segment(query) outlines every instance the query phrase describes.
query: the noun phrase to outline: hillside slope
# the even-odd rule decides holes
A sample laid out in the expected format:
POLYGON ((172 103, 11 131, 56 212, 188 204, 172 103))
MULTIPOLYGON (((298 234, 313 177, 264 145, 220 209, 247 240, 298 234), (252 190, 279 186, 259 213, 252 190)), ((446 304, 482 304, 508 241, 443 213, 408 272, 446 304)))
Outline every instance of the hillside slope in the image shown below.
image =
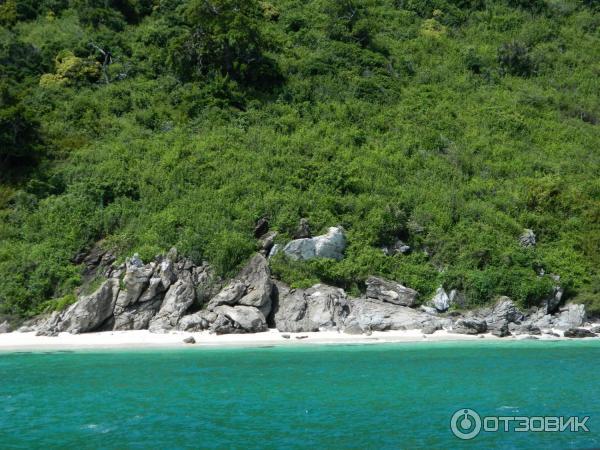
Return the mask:
POLYGON ((256 220, 267 216, 281 243, 291 238, 301 218, 307 218, 315 235, 338 223, 347 230, 349 246, 342 261, 323 260, 300 264, 276 258, 272 267, 278 276, 299 287, 323 280, 357 292, 369 274, 378 274, 404 283, 428 298, 439 285, 463 290, 472 305, 485 303, 497 295, 507 295, 529 307, 548 296, 555 282, 548 274, 559 274, 567 295, 600 310, 600 12, 595 1, 325 0, 188 0, 6 0, 0 6, 0 314, 28 315, 66 305, 83 280, 73 257, 99 243, 122 257, 138 251, 145 261, 173 246, 196 261, 207 260, 222 273, 231 273, 257 249, 253 231, 256 220), (411 254, 387 256, 380 249, 401 239, 413 248, 411 254), (523 248, 518 239, 525 228, 535 231, 536 246, 523 248))

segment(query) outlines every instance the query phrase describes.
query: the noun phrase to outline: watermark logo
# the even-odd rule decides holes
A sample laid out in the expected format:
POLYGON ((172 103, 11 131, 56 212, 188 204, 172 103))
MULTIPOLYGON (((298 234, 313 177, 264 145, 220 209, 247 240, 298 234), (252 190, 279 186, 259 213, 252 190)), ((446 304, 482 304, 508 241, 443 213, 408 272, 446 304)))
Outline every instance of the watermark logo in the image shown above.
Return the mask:
POLYGON ((456 411, 453 415, 450 422, 450 427, 453 434, 458 438, 464 440, 469 440, 474 438, 479 435, 481 431, 488 432, 562 432, 566 431, 575 432, 589 432, 586 422, 589 420, 589 416, 581 417, 573 416, 569 417, 561 416, 488 416, 482 417, 476 411, 467 408, 463 408, 456 411))

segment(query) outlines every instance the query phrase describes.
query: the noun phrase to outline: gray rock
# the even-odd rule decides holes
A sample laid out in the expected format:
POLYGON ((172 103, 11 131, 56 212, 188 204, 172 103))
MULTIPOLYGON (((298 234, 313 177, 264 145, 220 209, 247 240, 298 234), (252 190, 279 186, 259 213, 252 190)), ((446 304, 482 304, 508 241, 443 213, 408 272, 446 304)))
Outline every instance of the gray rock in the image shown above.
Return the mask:
POLYGON ((73 333, 78 333, 91 332, 98 328, 108 319, 112 316, 117 297, 119 290, 119 279, 110 278, 106 281, 92 294, 81 298, 63 312, 54 314, 40 327, 39 331, 50 332, 60 332, 67 331, 73 333))
POLYGON ((242 270, 237 277, 208 303, 207 309, 213 310, 222 305, 237 305, 252 306, 258 308, 266 318, 269 314, 271 309, 271 296, 273 285, 270 276, 270 271, 267 261, 263 255, 257 254, 250 261, 242 270))
POLYGON ((183 316, 180 320, 178 324, 178 329, 184 331, 201 331, 209 329, 211 324, 217 319, 217 313, 210 311, 203 310, 197 312, 193 314, 183 316))
POLYGON ((524 314, 519 311, 512 300, 508 297, 504 296, 499 298, 489 314, 486 318, 486 322, 490 323, 506 321, 514 323, 522 321, 524 318, 524 314))
POLYGON ((352 335, 356 335, 363 334, 363 330, 360 326, 356 321, 352 321, 343 328, 343 332, 346 334, 352 335))
POLYGON ((145 266, 136 254, 133 258, 126 260, 126 272, 123 281, 124 288, 119 294, 117 301, 117 305, 123 308, 138 301, 143 291, 148 287, 150 278, 154 272, 155 264, 152 263, 145 266))
POLYGON ((269 255, 271 250, 272 249, 274 245, 274 241, 277 236, 277 232, 273 231, 269 231, 271 232, 267 232, 259 241, 259 244, 261 248, 261 254, 264 256, 269 255))
POLYGON ((429 306, 423 305, 421 305, 419 309, 423 312, 424 312, 431 315, 435 315, 439 312, 434 308, 429 306))
POLYGON ((389 303, 406 306, 413 306, 415 303, 418 296, 417 291, 406 287, 398 283, 381 278, 380 277, 370 276, 366 281, 366 293, 367 297, 381 300, 389 303))
POLYGON ((269 229, 269 222, 267 218, 263 217, 257 221, 256 225, 254 229, 254 236, 255 238, 259 238, 266 234, 267 233, 269 229))
POLYGON ((596 334, 589 330, 582 328, 570 328, 565 331, 564 332, 564 337, 571 338, 581 338, 596 337, 596 334))
POLYGON ((600 334, 600 326, 595 326, 591 328, 591 330, 593 333, 600 334))
POLYGON ((466 306, 466 300, 465 296, 462 292, 455 289, 452 289, 448 295, 450 305, 455 305, 462 308, 466 306))
POLYGON ((347 319, 348 323, 356 322, 364 330, 378 331, 395 330, 421 329, 426 325, 436 323, 436 319, 430 315, 413 309, 408 307, 393 304, 374 299, 364 298, 360 298, 351 300, 351 313, 347 319))
POLYGON ((440 312, 446 312, 450 307, 450 299, 445 290, 441 286, 437 289, 436 293, 432 299, 431 303, 436 310, 440 312))
POLYGON ((8 333, 11 332, 11 327, 8 321, 4 321, 3 323, 0 323, 0 334, 8 333))
POLYGON ((515 324, 509 323, 509 331, 517 335, 527 334, 534 335, 541 335, 541 329, 536 325, 530 322, 526 322, 521 324, 515 324))
POLYGON ((555 313, 558 309, 563 297, 564 289, 559 286, 555 286, 552 294, 545 302, 545 310, 546 314, 551 314, 555 313))
POLYGON ((281 334, 281 337, 285 339, 290 339, 291 335, 290 337, 290 334, 281 334))
POLYGON ((150 301, 139 302, 121 309, 115 306, 114 323, 112 329, 117 330, 137 330, 148 329, 151 319, 157 314, 161 307, 163 302, 163 298, 155 298, 154 300, 150 301))
POLYGON ((436 333, 435 332, 435 331, 443 329, 440 323, 435 322, 426 325, 422 328, 422 332, 427 335, 436 333))
POLYGON ((304 218, 301 218, 299 224, 299 225, 293 235, 294 239, 302 239, 311 238, 312 236, 308 219, 304 218))
POLYGON ((522 234, 519 238, 519 242, 521 246, 528 248, 528 247, 532 247, 536 245, 536 237, 534 232, 530 229, 525 229, 522 234))
POLYGON ((274 314, 274 322, 277 329, 284 332, 303 332, 336 329, 343 328, 345 318, 350 314, 350 305, 344 291, 334 287, 318 284, 308 289, 291 290, 285 285, 277 282, 278 302, 274 314))
POLYGON ((570 304, 563 308, 554 320, 554 328, 561 329, 561 330, 565 329, 581 327, 585 323, 586 317, 585 305, 581 304, 570 304))
POLYGON ((341 260, 346 246, 346 239, 343 229, 339 227, 330 227, 327 234, 309 238, 298 239, 291 241, 283 248, 283 252, 291 259, 296 260, 308 260, 316 258, 327 258, 341 260))
POLYGON ((403 242, 402 240, 398 240, 392 245, 382 247, 383 253, 388 256, 394 256, 398 254, 407 254, 411 252, 411 247, 403 242))
POLYGON ((152 318, 149 324, 149 329, 154 332, 172 329, 176 326, 181 318, 194 301, 195 297, 195 291, 193 285, 186 281, 180 279, 171 286, 167 292, 163 301, 160 309, 156 316, 152 318))
POLYGON ((485 333, 487 330, 487 325, 485 321, 474 319, 459 319, 454 325, 452 331, 453 333, 474 335, 476 334, 485 333))
POLYGON ((495 336, 500 337, 504 337, 512 335, 509 330, 509 323, 506 319, 502 319, 491 324, 489 322, 487 325, 490 332, 495 336))
POLYGON ((188 344, 195 344, 196 342, 195 338, 191 336, 184 339, 183 338, 183 343, 188 344))
POLYGON ((234 307, 223 305, 216 308, 215 311, 219 316, 224 316, 232 322, 234 327, 244 332, 252 333, 266 331, 267 327, 266 320, 264 316, 257 308, 249 306, 243 306, 239 305, 234 307))
POLYGON ((274 257, 276 255, 282 250, 282 246, 279 244, 274 244, 270 251, 268 255, 268 259, 270 259, 274 257))
POLYGON ((209 301, 207 308, 210 310, 222 305, 233 305, 237 303, 244 295, 246 291, 246 285, 242 282, 238 280, 233 280, 214 297, 209 301))

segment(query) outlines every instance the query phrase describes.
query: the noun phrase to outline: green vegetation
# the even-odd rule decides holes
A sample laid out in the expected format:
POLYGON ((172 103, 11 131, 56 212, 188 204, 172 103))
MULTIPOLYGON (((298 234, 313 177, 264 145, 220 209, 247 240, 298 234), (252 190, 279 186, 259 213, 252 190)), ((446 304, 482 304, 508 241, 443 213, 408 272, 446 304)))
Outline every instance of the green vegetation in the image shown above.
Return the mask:
POLYGON ((552 289, 553 281, 539 272, 559 274, 570 298, 580 298, 600 312, 600 94, 600 12, 596 2, 573 0, 269 0, 5 0, 0 8, 0 314, 27 315, 68 304, 82 281, 81 268, 72 262, 73 256, 101 240, 121 257, 138 251, 145 260, 174 246, 196 260, 208 259, 223 273, 231 273, 257 248, 252 233, 256 219, 267 215, 281 242, 289 239, 302 216, 308 218, 315 233, 340 223, 347 230, 349 245, 344 260, 293 264, 278 257, 272 264, 277 275, 298 286, 321 280, 358 292, 368 274, 378 274, 406 283, 428 297, 439 284, 464 290, 471 304, 481 304, 502 293, 530 306, 539 303, 552 289), (414 249, 410 255, 385 256, 379 248, 400 238, 414 249), (535 248, 521 248, 517 240, 524 227, 534 229, 538 242, 535 248))

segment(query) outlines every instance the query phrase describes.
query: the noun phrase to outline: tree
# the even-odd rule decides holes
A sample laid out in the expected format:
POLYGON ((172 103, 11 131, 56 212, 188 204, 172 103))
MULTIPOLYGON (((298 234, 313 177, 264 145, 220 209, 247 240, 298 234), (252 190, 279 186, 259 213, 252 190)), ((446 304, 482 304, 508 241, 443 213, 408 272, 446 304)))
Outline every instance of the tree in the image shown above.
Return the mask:
POLYGON ((12 94, 7 83, 4 82, 0 84, 0 168, 7 169, 24 161, 30 160, 35 156, 36 146, 39 141, 38 134, 38 125, 24 105, 12 94))
POLYGON ((217 72, 241 83, 260 86, 267 86, 278 80, 280 76, 274 62, 263 53, 270 47, 261 31, 261 22, 264 18, 260 4, 254 0, 194 0, 184 9, 183 18, 189 30, 176 42, 172 49, 171 62, 175 69, 184 79, 192 80, 211 75, 217 72))

